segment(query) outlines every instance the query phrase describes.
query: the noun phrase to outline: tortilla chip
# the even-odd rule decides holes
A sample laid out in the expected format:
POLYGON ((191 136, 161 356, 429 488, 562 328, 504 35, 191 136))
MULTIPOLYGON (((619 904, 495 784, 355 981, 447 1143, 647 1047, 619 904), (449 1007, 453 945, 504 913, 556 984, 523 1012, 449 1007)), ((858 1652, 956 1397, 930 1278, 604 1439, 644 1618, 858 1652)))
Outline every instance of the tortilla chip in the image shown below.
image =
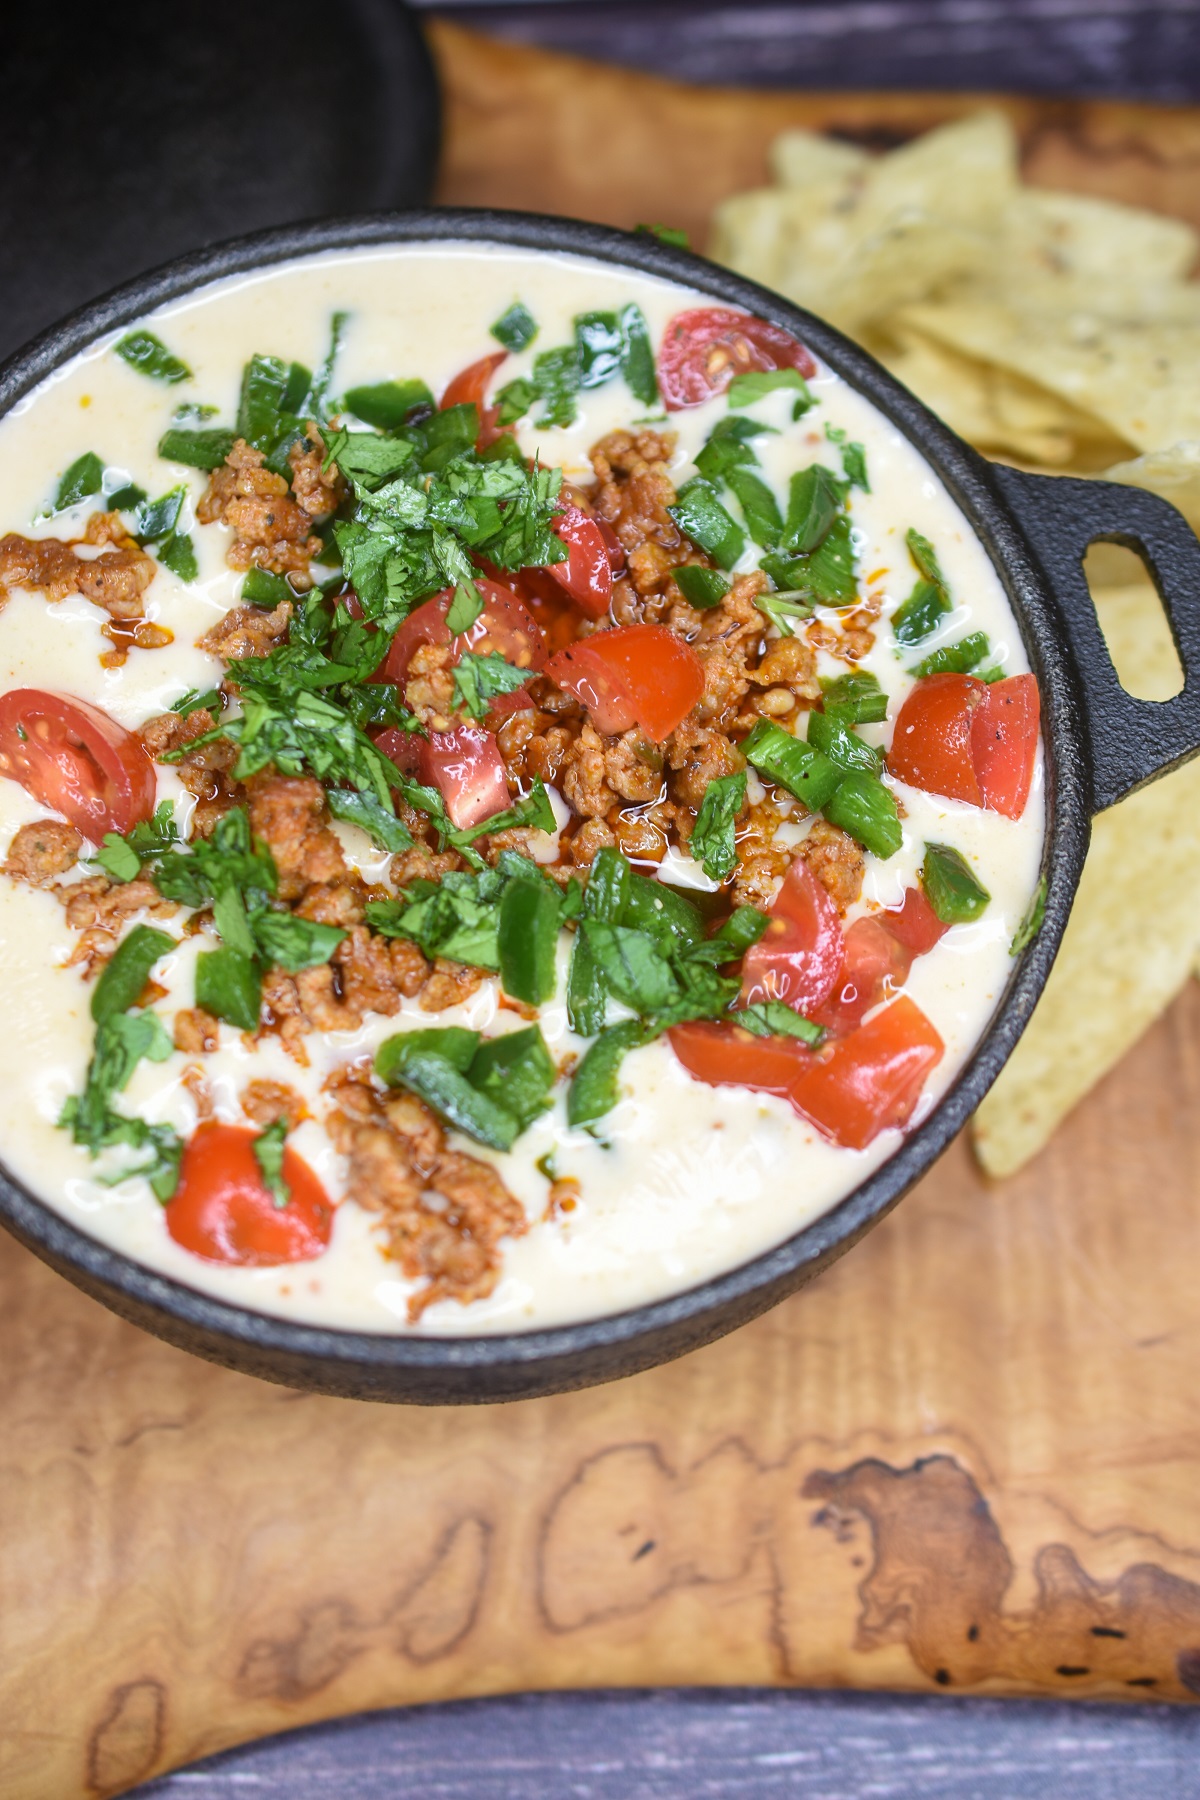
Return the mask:
POLYGON ((1200 383, 1193 374, 1200 366, 1200 324, 1157 323, 1152 330, 1141 320, 1114 320, 1083 313, 1064 318, 1012 305, 975 300, 917 305, 906 310, 903 322, 966 354, 1015 371, 1105 423, 1115 435, 1141 451, 1200 436, 1200 383))
POLYGON ((990 456, 1048 468, 1105 469, 1124 450, 1121 440, 1113 437, 1100 422, 1019 375, 953 349, 906 326, 892 332, 885 328, 864 334, 865 345, 955 431, 990 456))
POLYGON ((776 183, 785 188, 801 190, 832 183, 847 184, 869 168, 873 160, 868 152, 858 147, 814 133, 797 129, 783 132, 773 141, 769 153, 771 171, 776 183))
MULTIPOLYGON (((1200 835, 1194 827, 1200 812, 1200 762, 1193 762, 1120 803, 1097 819, 1085 869, 1057 961, 1027 1030, 971 1124, 973 1147, 983 1168, 994 1177, 1012 1174, 1040 1150, 1069 1111, 1117 1063, 1186 985, 1200 952, 1200 835)), ((1098 609, 1115 663, 1129 689, 1148 699, 1168 699, 1180 686, 1179 666, 1155 591, 1145 583, 1097 596, 1098 609)))
POLYGON ((1105 479, 1136 485, 1158 494, 1177 508, 1200 535, 1200 440, 1186 440, 1166 449, 1150 452, 1138 458, 1105 469, 1105 479))
POLYGON ((848 330, 858 330, 902 306, 934 294, 986 265, 993 252, 989 241, 1016 189, 1016 139, 1000 113, 982 112, 928 134, 881 159, 855 152, 847 158, 829 144, 817 152, 810 134, 793 133, 780 140, 780 160, 789 173, 788 186, 735 197, 716 209, 710 254, 848 330))

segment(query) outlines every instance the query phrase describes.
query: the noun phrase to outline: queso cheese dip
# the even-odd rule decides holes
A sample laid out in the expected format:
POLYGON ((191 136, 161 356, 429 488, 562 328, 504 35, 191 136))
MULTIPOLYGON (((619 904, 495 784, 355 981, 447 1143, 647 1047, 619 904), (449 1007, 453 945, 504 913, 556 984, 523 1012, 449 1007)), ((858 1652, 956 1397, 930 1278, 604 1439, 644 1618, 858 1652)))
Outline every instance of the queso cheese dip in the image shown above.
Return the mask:
POLYGON ((991 1017, 1036 910, 1044 815, 1037 691, 1003 587, 962 513, 911 444, 861 396, 782 331, 673 284, 577 257, 436 244, 318 255, 213 284, 91 347, 0 421, 0 984, 0 1150, 11 1174, 81 1229, 157 1271, 237 1304, 335 1328, 456 1335, 527 1330, 622 1310, 691 1287, 776 1245, 835 1204, 884 1161, 951 1083, 991 1017))

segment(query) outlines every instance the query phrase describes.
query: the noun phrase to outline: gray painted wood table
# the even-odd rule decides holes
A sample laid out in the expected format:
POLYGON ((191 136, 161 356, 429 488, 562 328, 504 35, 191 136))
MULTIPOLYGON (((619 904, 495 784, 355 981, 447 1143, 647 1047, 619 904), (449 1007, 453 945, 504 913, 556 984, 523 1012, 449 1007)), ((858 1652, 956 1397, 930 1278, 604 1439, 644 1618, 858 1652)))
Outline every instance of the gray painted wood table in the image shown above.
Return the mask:
POLYGON ((531 1695, 385 1712, 259 1742, 138 1789, 135 1800, 327 1800, 390 1800, 410 1793, 431 1800, 703 1800, 852 1800, 1131 1800, 1194 1800, 1200 1793, 1200 1713, 1155 1708, 828 1693, 706 1689, 627 1693, 531 1695))

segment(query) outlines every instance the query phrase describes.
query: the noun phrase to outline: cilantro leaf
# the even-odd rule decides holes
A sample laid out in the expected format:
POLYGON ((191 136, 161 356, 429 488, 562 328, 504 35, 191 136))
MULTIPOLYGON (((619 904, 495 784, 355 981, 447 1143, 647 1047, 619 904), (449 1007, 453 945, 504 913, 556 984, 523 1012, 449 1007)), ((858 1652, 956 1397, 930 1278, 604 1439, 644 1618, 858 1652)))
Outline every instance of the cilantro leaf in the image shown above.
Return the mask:
POLYGON ((394 854, 403 852, 412 846, 413 840, 410 832, 401 820, 380 805, 373 795, 349 789, 331 788, 326 796, 331 816, 358 826, 366 832, 379 847, 394 854))
POLYGON ((483 719, 490 708, 491 702, 501 695, 516 691, 533 677, 535 670, 517 668, 495 651, 483 655, 465 650, 453 670, 454 701, 456 705, 464 707, 474 719, 483 719))
POLYGON ((464 633, 477 621, 483 610, 483 599, 474 581, 466 580, 457 586, 446 616, 446 625, 454 636, 464 633))
POLYGON ((725 880, 736 866, 735 823, 746 797, 747 773, 742 771, 712 780, 705 791, 689 847, 691 853, 712 880, 725 880))
POLYGON ((285 1144, 287 1133, 287 1121, 281 1118, 269 1125, 255 1137, 252 1146, 253 1153, 263 1178, 264 1184, 272 1195, 275 1205, 281 1208, 287 1205, 291 1191, 282 1174, 285 1144))
POLYGON ((821 1042, 825 1034, 822 1028, 777 1000, 769 1000, 742 1008, 732 1015, 732 1021, 759 1037, 780 1036, 796 1038, 814 1047, 821 1042))
POLYGON ((104 465, 94 452, 85 452, 69 465, 60 478, 51 510, 56 513, 64 511, 74 506, 84 499, 101 491, 104 479, 104 465))

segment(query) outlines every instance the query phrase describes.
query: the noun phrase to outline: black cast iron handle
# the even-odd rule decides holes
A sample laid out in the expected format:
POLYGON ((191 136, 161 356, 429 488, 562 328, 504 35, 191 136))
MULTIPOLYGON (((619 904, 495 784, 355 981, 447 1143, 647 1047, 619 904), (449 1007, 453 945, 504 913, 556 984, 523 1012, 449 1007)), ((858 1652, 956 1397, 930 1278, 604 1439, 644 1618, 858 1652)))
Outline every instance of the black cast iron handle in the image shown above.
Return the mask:
POLYGON ((1154 493, 1136 487, 1104 481, 1034 475, 997 465, 993 472, 1044 572, 1060 611, 1079 680, 1083 730, 1092 768, 1093 810, 1098 813, 1200 752, 1200 541, 1178 510, 1154 493), (1142 556, 1161 599, 1184 672, 1184 684, 1178 695, 1161 702, 1136 699, 1121 686, 1103 636, 1084 573, 1083 558, 1090 544, 1100 541, 1121 544, 1142 556))

